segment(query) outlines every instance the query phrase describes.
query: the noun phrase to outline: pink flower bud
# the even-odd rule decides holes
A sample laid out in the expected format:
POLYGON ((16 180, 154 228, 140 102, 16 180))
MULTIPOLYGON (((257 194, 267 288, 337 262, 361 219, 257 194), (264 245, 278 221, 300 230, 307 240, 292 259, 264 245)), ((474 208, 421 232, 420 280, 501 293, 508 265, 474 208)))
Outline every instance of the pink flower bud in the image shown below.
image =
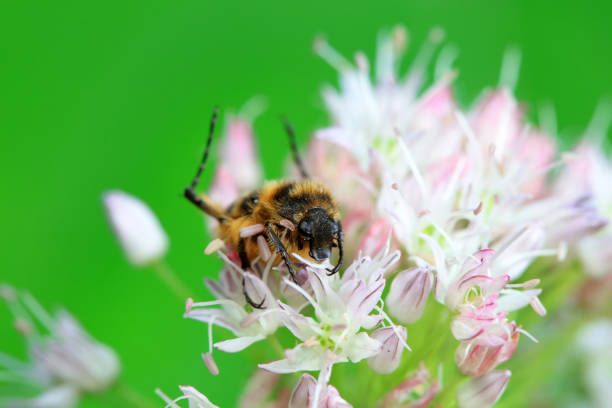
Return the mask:
POLYGON ((359 250, 361 250, 364 255, 372 256, 380 252, 387 242, 391 233, 391 226, 387 220, 382 217, 374 222, 370 228, 363 237, 359 245, 359 250))
POLYGON ((409 408, 427 408, 438 392, 440 388, 439 383, 435 380, 432 381, 428 371, 422 361, 418 370, 412 374, 389 392, 385 397, 380 408, 402 407, 409 408))
POLYGON ((526 193, 530 194, 535 197, 541 196, 544 191, 547 174, 544 170, 554 159, 556 152, 556 147, 552 138, 547 134, 541 131, 531 131, 522 144, 518 155, 523 164, 532 173, 538 176, 529 178, 527 182, 521 186, 521 190, 526 193))
POLYGON ((479 344, 476 342, 462 342, 457 349, 455 353, 455 359, 460 371, 473 377, 479 376, 491 370, 500 364, 508 360, 513 354, 517 345, 519 337, 519 333, 516 329, 511 337, 505 342, 496 346, 488 346, 479 344))
POLYGON ((496 146, 495 153, 497 159, 501 159, 508 153, 509 147, 519 139, 523 114, 518 103, 514 98, 511 92, 504 88, 488 93, 478 104, 475 110, 472 122, 472 126, 475 133, 485 146, 492 144, 496 146))
POLYGON ((353 408, 350 404, 341 397, 337 389, 333 386, 329 385, 325 391, 324 397, 320 404, 320 408, 353 408))
POLYGON ((404 324, 412 323, 418 320, 421 316, 432 287, 433 279, 431 271, 425 268, 416 267, 400 272, 394 279, 391 284, 390 291, 385 301, 391 315, 404 324))
POLYGON ((278 384, 281 375, 261 369, 257 369, 248 381, 246 385, 238 406, 239 408, 260 407, 275 407, 288 406, 289 399, 288 390, 284 386, 279 390, 278 384), (267 403, 273 397, 276 403, 273 405, 267 405, 267 403))
POLYGON ((224 207, 228 206, 239 197, 240 191, 235 178, 231 170, 221 163, 215 171, 212 185, 208 191, 209 197, 215 202, 224 207))
POLYGON ((256 156, 252 127, 249 122, 241 118, 232 118, 228 124, 226 139, 221 154, 222 163, 226 165, 231 171, 239 191, 247 191, 256 188, 260 182, 261 174, 261 168, 256 156))
POLYGON ((460 386, 457 392, 457 401, 460 408, 486 408, 491 406, 497 401, 504 391, 512 373, 508 370, 495 370, 476 378, 472 379, 460 386))
MULTIPOLYGON (((315 395, 317 384, 317 380, 309 374, 303 374, 298 381, 291 395, 289 403, 289 408, 311 408, 315 395)), ((317 406, 320 408, 351 408, 351 405, 341 398, 336 388, 330 385, 324 387, 319 396, 317 406)))
POLYGON ((382 347, 380 352, 374 356, 368 359, 368 365, 374 370, 380 373, 385 374, 393 372, 399 365, 404 348, 402 343, 406 342, 407 332, 406 327, 398 326, 396 328, 390 327, 383 327, 373 332, 370 337, 375 340, 381 343, 382 347), (401 336, 401 342, 397 335, 401 336))
POLYGON ((303 374, 299 379, 291 395, 289 403, 289 408, 310 408, 311 401, 314 397, 315 390, 317 383, 315 378, 308 374, 303 374))

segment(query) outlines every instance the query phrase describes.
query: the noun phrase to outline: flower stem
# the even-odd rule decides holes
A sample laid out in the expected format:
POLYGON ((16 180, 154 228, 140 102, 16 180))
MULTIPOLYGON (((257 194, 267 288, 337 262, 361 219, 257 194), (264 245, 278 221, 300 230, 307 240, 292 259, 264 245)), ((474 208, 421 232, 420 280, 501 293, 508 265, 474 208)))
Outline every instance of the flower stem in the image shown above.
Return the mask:
POLYGON ((152 266, 158 277, 170 290, 177 298, 184 302, 188 298, 193 296, 191 292, 183 282, 170 267, 166 262, 166 261, 162 259, 152 264, 152 266))
POLYGON ((282 359, 284 356, 284 349, 281 344, 278 338, 274 335, 270 335, 269 337, 268 335, 268 340, 273 348, 281 357, 282 359))

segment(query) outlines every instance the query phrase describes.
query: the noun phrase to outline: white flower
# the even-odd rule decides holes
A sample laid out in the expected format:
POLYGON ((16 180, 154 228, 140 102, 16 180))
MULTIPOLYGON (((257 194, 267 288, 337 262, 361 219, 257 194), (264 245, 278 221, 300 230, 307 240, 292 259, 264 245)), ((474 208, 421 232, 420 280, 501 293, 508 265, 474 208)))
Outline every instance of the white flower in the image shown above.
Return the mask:
POLYGON ((19 399, 7 401, 6 408, 69 408, 76 407, 79 399, 78 391, 74 387, 63 385, 47 388, 46 390, 39 395, 33 398, 27 399, 19 399))
MULTIPOLYGON (((279 314, 281 310, 269 288, 261 278, 250 272, 244 271, 222 253, 218 252, 225 264, 225 268, 222 270, 220 283, 209 279, 205 282, 211 291, 218 299, 214 301, 194 303, 189 299, 185 317, 228 329, 234 334, 236 338, 213 344, 215 348, 230 353, 241 351, 255 342, 262 340, 268 335, 274 333, 280 324, 279 314), (242 287, 242 278, 246 283, 246 290, 252 300, 257 303, 263 301, 262 308, 249 313, 245 309, 246 302, 242 287)), ((272 258, 266 265, 266 275, 270 274, 273 261, 272 258)), ((209 341, 211 345, 209 352, 212 352, 212 330, 209 329, 209 341)))
POLYGON ((52 336, 31 343, 31 353, 35 362, 48 371, 51 375, 84 391, 95 392, 107 389, 115 380, 119 372, 120 366, 117 355, 112 349, 90 337, 74 319, 65 311, 56 315, 55 326, 50 328, 52 336))
POLYGON ((383 153, 396 144, 395 137, 397 129, 403 131, 409 128, 417 113, 417 94, 422 84, 422 73, 435 46, 441 39, 440 30, 434 30, 428 42, 421 52, 422 59, 415 63, 409 75, 403 80, 397 79, 396 72, 405 44, 405 30, 398 26, 391 35, 384 35, 380 37, 376 62, 376 73, 377 81, 373 85, 369 75, 369 64, 364 54, 358 54, 355 68, 350 62, 345 60, 324 41, 320 40, 315 44, 315 50, 334 67, 340 72, 340 92, 328 87, 323 93, 323 97, 332 117, 333 126, 317 131, 317 137, 339 145, 351 152, 365 171, 371 163, 370 149, 374 147, 383 153))
POLYGON ((16 317, 15 325, 25 336, 28 342, 31 363, 22 363, 5 355, 0 361, 8 370, 9 378, 27 382, 47 390, 34 401, 42 407, 52 406, 53 401, 62 401, 69 407, 69 401, 74 401, 79 392, 100 392, 109 388, 115 381, 119 373, 120 365, 117 354, 109 347, 92 338, 68 312, 61 311, 52 316, 29 294, 20 294, 5 285, 2 289, 2 295, 9 304, 16 317), (47 333, 39 331, 38 327, 42 327, 47 333))
POLYGON ((106 211, 113 229, 128 259, 136 266, 141 266, 149 264, 164 257, 168 248, 168 238, 159 221, 155 215, 145 203, 137 198, 120 191, 111 191, 104 194, 103 199, 106 211))
POLYGON ((378 306, 385 282, 383 276, 399 259, 397 252, 389 253, 388 244, 375 258, 363 257, 353 262, 344 273, 341 279, 336 276, 330 277, 326 276, 324 266, 309 263, 309 281, 315 296, 312 296, 293 283, 287 282, 302 294, 313 307, 316 318, 304 316, 285 304, 279 303, 284 312, 280 315, 283 323, 302 343, 287 351, 285 359, 265 364, 260 364, 260 368, 279 373, 286 373, 300 371, 321 371, 336 363, 349 361, 354 362, 376 355, 381 351, 382 343, 370 337, 363 329, 371 329, 378 325, 386 317, 378 306), (372 310, 378 313, 371 314, 372 310))

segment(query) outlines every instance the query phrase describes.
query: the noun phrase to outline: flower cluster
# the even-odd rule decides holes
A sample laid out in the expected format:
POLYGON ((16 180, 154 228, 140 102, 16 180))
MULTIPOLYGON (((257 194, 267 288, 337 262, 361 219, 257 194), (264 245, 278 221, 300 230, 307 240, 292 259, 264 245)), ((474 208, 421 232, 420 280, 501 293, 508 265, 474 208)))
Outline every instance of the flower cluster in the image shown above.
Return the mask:
POLYGON ((53 317, 29 294, 20 292, 4 284, 0 289, 0 294, 7 303, 15 318, 15 327, 26 338, 30 361, 23 362, 0 352, 0 365, 5 371, 0 371, 1 378, 16 384, 25 384, 32 388, 32 392, 38 394, 34 397, 13 395, 6 403, 12 407, 63 408, 68 408, 76 406, 82 393, 96 393, 108 389, 115 381, 119 373, 120 365, 118 357, 114 350, 92 338, 67 311, 61 310, 53 317))
MULTIPOLYGON (((409 407, 446 406, 451 398, 461 407, 489 407, 498 400, 510 382, 511 371, 500 366, 512 358, 522 335, 535 340, 521 325, 518 311, 529 306, 539 317, 547 314, 539 277, 522 277, 537 258, 545 257, 548 266, 561 263, 569 254, 581 262, 595 281, 612 281, 612 231, 608 221, 612 214, 612 166, 600 145, 609 123, 610 109, 602 104, 586 132, 585 140, 572 153, 560 154, 553 131, 526 124, 523 106, 513 97, 512 87, 517 78, 519 56, 515 50, 505 55, 500 86, 484 93, 469 110, 462 110, 452 94, 454 49, 444 47, 438 54, 432 82, 428 80, 428 68, 443 38, 443 31, 434 28, 405 75, 398 71, 407 42, 405 29, 399 27, 380 36, 374 64, 359 52, 352 63, 321 38, 314 43, 314 51, 338 71, 340 87, 326 87, 322 95, 330 116, 330 125, 315 132, 304 159, 307 172, 329 188, 340 208, 343 228, 344 260, 342 272, 330 275, 330 262, 315 263, 292 253, 298 269, 292 277, 280 256, 262 235, 257 238, 259 256, 245 269, 236 250, 217 238, 203 252, 219 256, 224 264, 217 279, 204 279, 215 300, 196 301, 163 261, 168 249, 168 237, 150 208, 140 200, 118 190, 104 194, 104 203, 113 229, 129 261, 136 266, 151 266, 185 303, 184 317, 208 324, 208 349, 201 356, 212 376, 221 372, 213 356, 215 352, 237 353, 259 342, 269 341, 278 354, 275 359, 261 359, 239 404, 243 407, 343 408, 353 406, 409 407), (228 330, 230 338, 215 342, 213 326, 228 330), (350 378, 343 378, 346 366, 354 367, 350 378), (432 335, 436 348, 421 339, 432 335), (443 343, 452 352, 444 354, 443 343)), ((27 338, 31 360, 26 364, 0 353, 1 377, 34 386, 39 393, 33 398, 15 396, 9 406, 50 408, 75 406, 81 393, 106 391, 118 377, 119 361, 113 350, 91 338, 66 311, 51 316, 30 296, 3 285, 1 294, 15 315, 15 326, 27 338)), ((209 196, 221 206, 228 206, 242 194, 258 188, 262 182, 262 167, 257 158, 252 123, 264 109, 264 103, 255 97, 237 114, 227 118, 224 139, 209 196)), ((191 407, 217 407, 204 395, 191 386, 179 386, 183 395, 173 399, 157 389, 166 406, 177 408, 185 399, 191 407)), ((243 227, 240 234, 262 234, 262 224, 243 227)), ((595 380, 591 389, 603 400, 604 388, 595 380)), ((208 228, 214 233, 218 221, 207 218, 208 228)), ((296 227, 285 219, 280 223, 289 230, 296 227)))
MULTIPOLYGON (((518 281, 535 259, 543 256, 561 262, 569 249, 577 250, 593 274, 609 273, 609 233, 605 228, 612 198, 606 184, 612 173, 612 167, 599 151, 584 145, 570 155, 559 155, 553 135, 525 123, 523 109, 513 96, 510 85, 516 80, 516 52, 509 53, 504 63, 505 83, 485 93, 469 111, 462 111, 454 99, 451 85, 454 77, 448 50, 441 51, 433 84, 425 89, 427 66, 443 34, 434 29, 406 76, 397 73, 407 36, 401 27, 379 38, 374 74, 366 57, 358 52, 353 65, 323 40, 316 40, 315 51, 340 72, 340 89, 326 88, 322 94, 331 117, 331 126, 316 131, 305 160, 308 172, 333 190, 343 216, 345 253, 351 257, 341 276, 327 276, 328 263, 317 264, 301 259, 300 285, 290 280, 277 255, 262 242, 259 258, 245 271, 238 264, 237 254, 217 240, 212 242, 206 253, 217 252, 225 264, 218 280, 205 281, 217 300, 197 303, 188 298, 185 317, 209 323, 209 351, 203 357, 212 374, 220 373, 212 357, 213 349, 234 353, 276 334, 278 327, 286 327, 295 338, 295 346, 285 349, 280 360, 259 363, 259 368, 274 373, 315 372, 318 378, 304 373, 296 384, 288 402, 291 407, 350 407, 331 383, 334 364, 366 362, 369 371, 382 374, 397 373, 402 380, 378 395, 381 406, 428 406, 444 388, 441 378, 433 380, 423 362, 415 375, 414 367, 402 365, 404 350, 410 350, 409 326, 419 322, 430 304, 429 298, 443 306, 450 317, 446 331, 456 339, 454 358, 458 371, 468 377, 456 390, 456 402, 463 407, 487 407, 495 403, 509 383, 510 371, 496 368, 513 356, 521 334, 536 340, 508 315, 529 305, 541 317, 548 311, 540 300, 539 279, 518 281), (228 329, 236 338, 212 344, 212 324, 228 329), (244 291, 257 303, 262 301, 263 309, 253 309, 246 303, 244 291), (552 170, 563 166, 560 177, 555 178, 552 170)), ((210 195, 227 204, 259 183, 260 167, 255 159, 249 117, 230 118, 221 159, 210 195), (227 170, 233 162, 240 162, 248 177, 227 170)), ((190 401, 204 398, 182 389, 190 401)), ((418 363, 420 350, 413 351, 418 363)))
MULTIPOLYGON (((276 356, 258 358, 253 365, 255 370, 238 404, 244 408, 347 408, 353 406, 377 406, 385 408, 441 406, 491 407, 511 384, 513 357, 522 336, 535 341, 525 310, 538 320, 549 313, 548 289, 565 278, 561 272, 582 267, 584 283, 568 280, 578 291, 572 301, 591 312, 597 303, 609 308, 612 283, 612 163, 604 152, 604 141, 612 115, 612 107, 601 103, 578 146, 572 152, 560 153, 552 126, 545 129, 526 123, 524 107, 513 96, 520 56, 515 49, 505 55, 499 87, 485 91, 470 109, 462 109, 452 93, 454 48, 439 48, 445 33, 434 28, 405 73, 399 71, 408 36, 401 26, 379 36, 376 59, 371 63, 362 52, 347 60, 323 39, 316 39, 314 51, 339 72, 339 89, 327 85, 322 96, 330 117, 329 126, 316 130, 304 156, 305 169, 290 168, 287 177, 306 173, 332 190, 344 227, 335 224, 342 268, 337 274, 328 258, 319 264, 290 253, 296 271, 290 270, 262 224, 241 226, 240 237, 256 236, 255 259, 246 259, 219 238, 211 241, 203 253, 218 256, 224 264, 217 278, 203 280, 214 300, 197 301, 164 261, 170 242, 154 212, 142 201, 122 191, 109 191, 102 197, 110 224, 131 265, 152 268, 185 304, 184 317, 208 324, 208 348, 200 356, 212 376, 222 373, 212 354, 240 352, 261 342, 269 342, 276 356), (215 341, 216 327, 228 331, 223 340, 215 341), (429 65, 438 54, 431 80, 429 65)), ((0 353, 0 381, 17 384, 15 395, 0 399, 0 405, 9 407, 74 408, 83 394, 100 394, 113 388, 121 367, 115 351, 91 337, 67 311, 50 314, 31 296, 2 283, 0 294, 14 316, 14 325, 27 341, 28 362, 0 353)), ((208 197, 225 208, 243 194, 257 189, 263 181, 263 168, 256 155, 252 122, 265 110, 265 102, 255 97, 236 114, 226 117, 225 135, 208 197)), ((584 389, 601 407, 610 401, 611 323, 608 317, 581 328, 571 323, 568 358, 577 355, 588 364, 583 374, 584 389)), ((218 408, 193 386, 179 386, 182 395, 174 399, 157 390, 166 407, 218 408)), ((213 235, 219 222, 209 217, 205 222, 213 235)), ((292 232, 297 226, 283 218, 279 224, 292 232)), ((557 291, 556 307, 566 292, 557 291)))

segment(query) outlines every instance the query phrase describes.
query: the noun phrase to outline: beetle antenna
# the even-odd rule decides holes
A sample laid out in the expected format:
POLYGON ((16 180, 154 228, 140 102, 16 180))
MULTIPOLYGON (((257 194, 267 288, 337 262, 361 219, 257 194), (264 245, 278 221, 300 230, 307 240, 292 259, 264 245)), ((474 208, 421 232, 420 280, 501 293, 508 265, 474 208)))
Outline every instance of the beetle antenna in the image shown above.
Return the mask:
POLYGON ((292 126, 286 117, 283 115, 281 118, 285 129, 288 135, 289 139, 290 146, 295 164, 300 172, 302 178, 307 179, 309 178, 309 176, 305 169, 303 162, 298 151, 295 134, 292 126))
POLYGON ((200 177, 203 172, 209 153, 210 148, 212 141, 214 131, 216 124, 219 108, 217 105, 213 110, 212 116, 210 122, 209 133, 205 149, 202 160, 199 166, 195 176, 190 186, 192 190, 195 189, 199 181, 200 177))
POLYGON ((219 221, 223 222, 227 220, 222 209, 215 204, 205 195, 198 196, 194 191, 203 172, 208 157, 211 144, 218 114, 219 109, 217 105, 213 110, 213 111, 210 123, 210 129, 203 157, 195 176, 190 185, 185 188, 184 195, 187 199, 205 212, 219 221))

